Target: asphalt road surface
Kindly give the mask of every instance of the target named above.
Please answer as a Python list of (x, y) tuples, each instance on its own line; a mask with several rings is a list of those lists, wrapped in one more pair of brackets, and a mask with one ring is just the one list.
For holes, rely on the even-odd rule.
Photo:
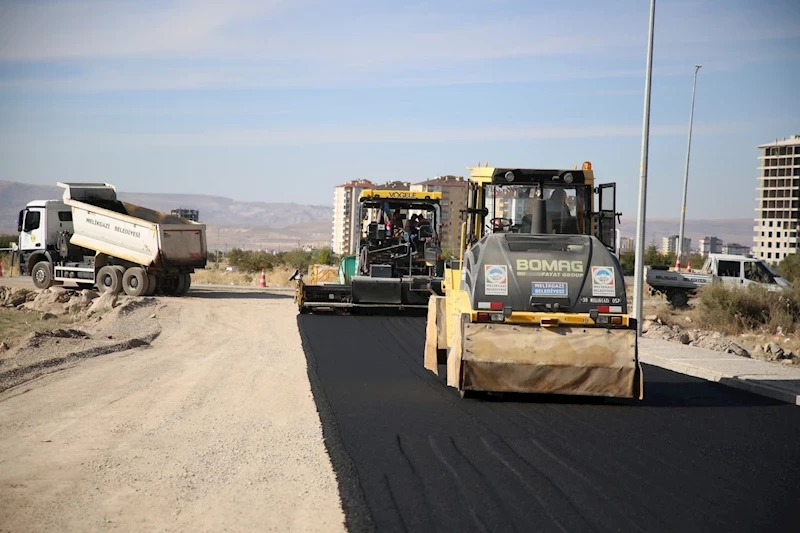
[(644, 402), (521, 395), (465, 400), (422, 366), (425, 318), (300, 315), (298, 321), (308, 361), (312, 388), (323, 421), (323, 431), (337, 477), (350, 530), (409, 531), (725, 531), (796, 531), (800, 525), (800, 414), (799, 408), (653, 367), (645, 367), (645, 398)]

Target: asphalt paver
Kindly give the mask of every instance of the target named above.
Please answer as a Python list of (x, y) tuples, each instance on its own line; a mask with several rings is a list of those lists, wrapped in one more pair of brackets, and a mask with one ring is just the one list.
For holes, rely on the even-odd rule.
[(298, 315), (298, 321), (326, 443), (334, 465), (349, 529), (389, 531), (761, 531), (796, 530), (800, 521), (800, 411), (795, 406), (646, 365), (644, 401), (537, 395), (490, 395), (467, 400), (422, 366), (425, 318), (409, 317)]

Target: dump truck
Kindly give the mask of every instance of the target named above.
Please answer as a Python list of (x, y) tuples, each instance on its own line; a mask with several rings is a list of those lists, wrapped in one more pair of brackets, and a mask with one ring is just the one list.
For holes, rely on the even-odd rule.
[[(352, 219), (355, 235), (349, 254), (341, 259), (338, 270), (338, 283), (305, 284), (304, 274), (298, 271), (289, 279), (296, 281), (295, 298), (300, 314), (318, 311), (348, 313), (358, 309), (426, 310), (431, 290), (438, 291), (444, 266), (440, 243), (441, 207), (442, 192), (433, 192), (366, 189), (361, 192)], [(409, 234), (407, 221), (416, 216), (422, 216), (422, 223)]]
[(650, 289), (651, 295), (664, 295), (672, 306), (678, 308), (686, 306), (690, 297), (695, 295), (700, 288), (715, 282), (742, 287), (753, 285), (761, 286), (771, 291), (779, 291), (792, 286), (790, 282), (773, 271), (763, 260), (745, 256), (725, 254), (709, 254), (700, 270), (696, 272), (682, 272), (663, 267), (652, 266), (647, 268), (645, 280)]
[(462, 213), (460, 256), (445, 265), (441, 295), (430, 296), (423, 366), (434, 373), (445, 372), (447, 385), (458, 389), (462, 397), (481, 392), (545, 393), (626, 398), (642, 398), (643, 390), (642, 368), (639, 362), (636, 322), (629, 314), (624, 277), (615, 253), (616, 206), (614, 184), (596, 185), (591, 163), (586, 161), (579, 170), (471, 167), (467, 203)]
[(34, 285), (39, 289), (70, 281), (82, 287), (97, 287), (100, 292), (123, 292), (133, 296), (151, 295), (159, 292), (168, 295), (184, 295), (190, 288), (192, 271), (205, 267), (207, 259), (206, 230), (205, 225), (119, 200), (114, 186), (107, 183), (59, 183), (64, 190), (62, 200), (46, 200), (32, 201), (20, 212), (18, 221), (20, 265), (21, 273), (32, 277)]

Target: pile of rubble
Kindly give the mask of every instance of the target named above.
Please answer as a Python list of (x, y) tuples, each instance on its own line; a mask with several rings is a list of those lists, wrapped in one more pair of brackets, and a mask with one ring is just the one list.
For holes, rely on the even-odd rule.
[(107, 293), (101, 294), (93, 290), (83, 289), (72, 289), (55, 286), (48, 289), (40, 290), (31, 290), (23, 288), (0, 287), (0, 306), (8, 308), (33, 311), (42, 313), (42, 318), (46, 319), (69, 314), (77, 318), (94, 316), (119, 307), (131, 307), (143, 299), (130, 297), (124, 295)]
[(773, 341), (765, 344), (759, 344), (749, 340), (746, 336), (731, 338), (724, 332), (710, 332), (698, 329), (684, 329), (677, 325), (668, 325), (655, 315), (645, 317), (642, 328), (643, 333), (646, 337), (670, 341), (706, 349), (728, 353), (744, 357), (788, 364), (800, 363), (800, 354), (795, 354), (790, 350)]

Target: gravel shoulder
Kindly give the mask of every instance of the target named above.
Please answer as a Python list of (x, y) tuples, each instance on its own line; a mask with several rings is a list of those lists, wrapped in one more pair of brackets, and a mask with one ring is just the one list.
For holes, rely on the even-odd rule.
[(158, 298), (152, 307), (139, 309), (143, 320), (157, 324), (161, 333), (146, 347), (98, 356), (0, 392), (0, 531), (96, 531), (100, 530), (219, 531), (344, 531), (344, 520), (335, 476), (325, 449), (318, 415), (314, 404), (290, 296), (259, 291), (195, 288), (185, 298)]

